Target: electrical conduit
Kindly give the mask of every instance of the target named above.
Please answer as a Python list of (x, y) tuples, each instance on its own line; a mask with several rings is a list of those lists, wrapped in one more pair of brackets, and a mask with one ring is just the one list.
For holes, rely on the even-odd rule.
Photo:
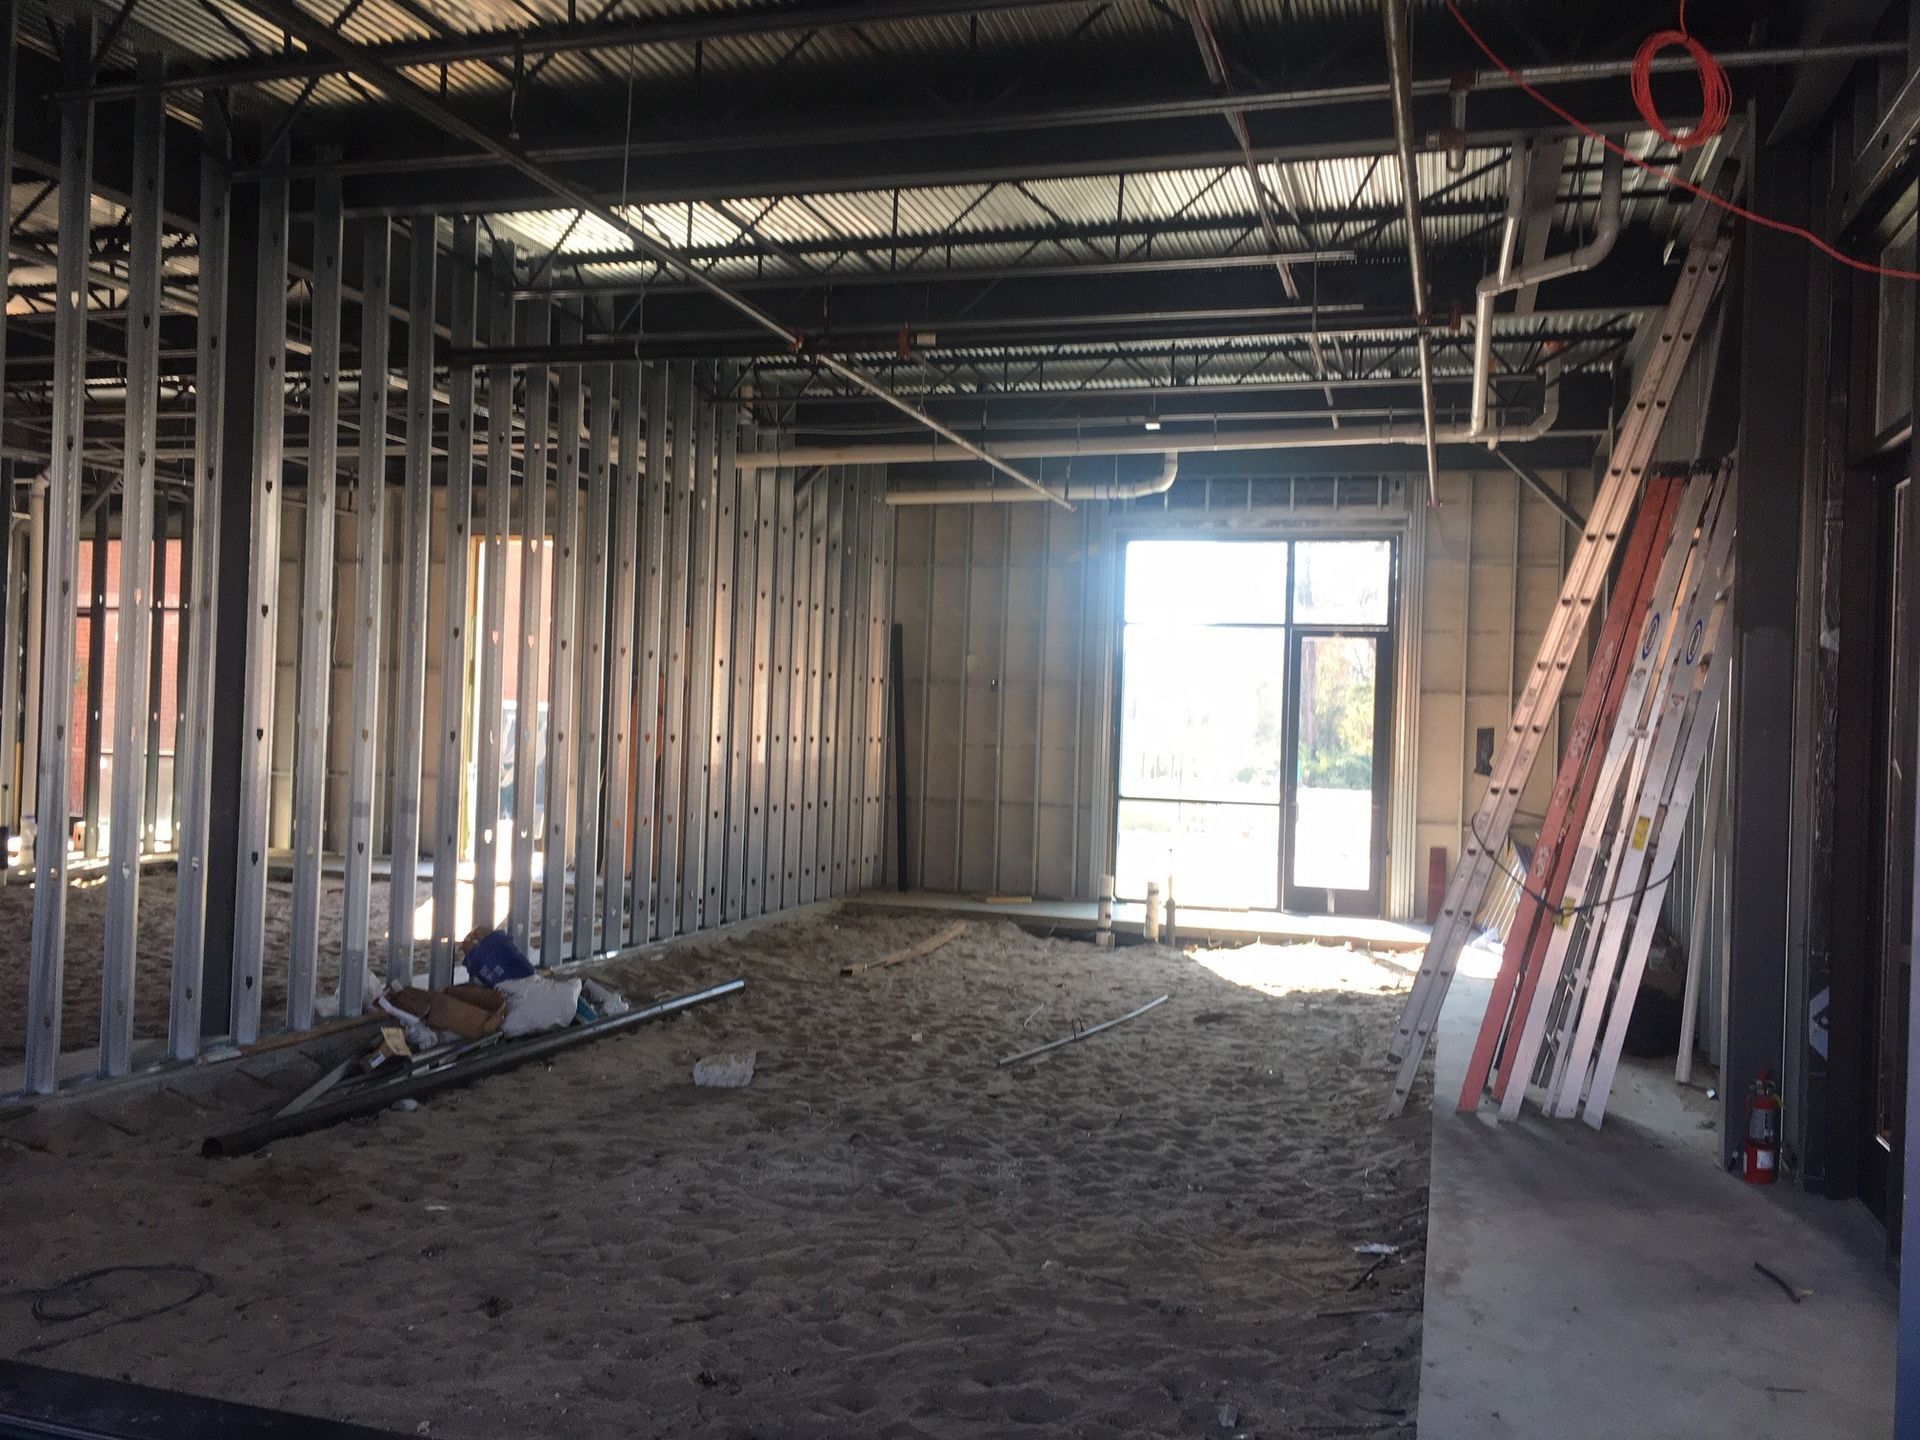
[(1587, 243), (1568, 252), (1516, 267), (1513, 263), (1521, 226), (1520, 204), (1526, 178), (1524, 152), (1516, 148), (1511, 182), (1510, 205), (1504, 228), (1498, 270), (1482, 279), (1477, 286), (1471, 411), (1467, 439), (1494, 445), (1506, 438), (1488, 431), (1488, 421), (1493, 313), (1496, 297), (1593, 268), (1611, 252), (1620, 230), (1623, 163), (1617, 153), (1607, 152), (1603, 167), (1600, 215), (1594, 235)]
[[(1371, 444), (1424, 445), (1424, 424), (1391, 422), (1372, 425), (1343, 424), (1337, 428), (1269, 427), (1206, 433), (1189, 438), (1167, 431), (1125, 435), (1006, 441), (995, 450), (1014, 458), (1059, 458), (1160, 454), (1166, 459), (1159, 474), (1136, 482), (1083, 482), (1063, 487), (1068, 500), (1129, 500), (1166, 492), (1175, 481), (1179, 455), (1193, 453), (1350, 447)], [(736, 462), (744, 469), (871, 464), (912, 464), (967, 459), (969, 453), (948, 445), (907, 444), (806, 446), (742, 453)], [(1437, 436), (1438, 443), (1524, 443), (1546, 436), (1559, 417), (1561, 358), (1551, 353), (1543, 363), (1543, 394), (1540, 412), (1525, 425), (1503, 426), (1475, 436), (1469, 426), (1442, 427)], [(886, 501), (895, 506), (1017, 502), (1039, 497), (1035, 492), (974, 487), (888, 491)]]

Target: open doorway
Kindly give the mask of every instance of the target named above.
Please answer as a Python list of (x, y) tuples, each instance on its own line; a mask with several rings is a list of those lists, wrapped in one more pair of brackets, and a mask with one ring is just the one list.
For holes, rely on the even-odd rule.
[(1139, 900), (1150, 882), (1172, 880), (1183, 905), (1377, 916), (1382, 911), (1396, 549), (1391, 539), (1308, 540), (1140, 540), (1128, 544), (1125, 565), (1115, 874), (1120, 897)]

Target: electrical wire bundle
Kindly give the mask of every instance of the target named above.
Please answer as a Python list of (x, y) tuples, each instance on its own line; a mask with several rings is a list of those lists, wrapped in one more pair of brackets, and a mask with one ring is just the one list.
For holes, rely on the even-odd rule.
[[(1676, 28), (1650, 34), (1637, 51), (1631, 73), (1631, 89), (1637, 108), (1653, 132), (1682, 151), (1698, 148), (1723, 132), (1732, 111), (1732, 87), (1726, 72), (1711, 52), (1686, 29), (1686, 0), (1680, 0)], [(1689, 130), (1675, 132), (1664, 121), (1655, 106), (1651, 92), (1652, 64), (1658, 53), (1669, 48), (1683, 48), (1692, 58), (1702, 91), (1701, 120)]]
[[(1705, 144), (1726, 124), (1731, 108), (1731, 92), (1724, 68), (1685, 28), (1683, 2), (1677, 30), (1657, 32), (1640, 48), (1632, 72), (1633, 91), (1643, 117), (1654, 130), (1683, 150)], [(1629, 150), (1617, 140), (1584, 121), (1529, 82), (1488, 43), (1467, 19), (1456, 0), (1443, 0), (1447, 10), (1463, 32), (1511, 84), (1574, 129), (1605, 147), (1639, 170), (1757, 226), (1798, 238), (1829, 258), (1856, 271), (1899, 280), (1920, 281), (1920, 271), (1882, 265), (1847, 254), (1810, 229), (1747, 208)], [(1705, 103), (1701, 122), (1683, 136), (1672, 133), (1652, 109), (1650, 89), (1651, 62), (1657, 52), (1677, 43), (1688, 50), (1699, 69)]]

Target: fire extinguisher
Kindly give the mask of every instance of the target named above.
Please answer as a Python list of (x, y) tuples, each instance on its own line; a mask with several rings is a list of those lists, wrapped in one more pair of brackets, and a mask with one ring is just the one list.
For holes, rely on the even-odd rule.
[(1743, 1179), (1748, 1183), (1767, 1185), (1776, 1183), (1781, 1127), (1781, 1106), (1779, 1092), (1769, 1070), (1762, 1070), (1749, 1090), (1747, 1138), (1744, 1149)]

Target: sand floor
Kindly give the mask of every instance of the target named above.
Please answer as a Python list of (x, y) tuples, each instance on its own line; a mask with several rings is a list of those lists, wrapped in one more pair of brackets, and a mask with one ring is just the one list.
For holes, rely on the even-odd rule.
[[(614, 967), (630, 997), (652, 997), (743, 974), (746, 992), (452, 1093), (223, 1162), (198, 1158), (200, 1137), (278, 1105), (319, 1063), (290, 1050), (0, 1117), (0, 1175), (10, 1219), (0, 1258), (0, 1353), (78, 1370), (437, 1436), (1266, 1436), (1411, 1434), (1418, 1386), (1429, 1123), (1425, 1087), (1402, 1119), (1382, 1121), (1382, 1044), (1407, 977), (1402, 963), (1302, 945), (1187, 956), (1155, 946), (1106, 953), (987, 920), (926, 960), (846, 979), (837, 966), (890, 952), (939, 928), (939, 919), (828, 910)], [(182, 1273), (111, 1277), (96, 1287), (105, 1307), (79, 1320), (36, 1321), (30, 1290), (95, 1267), (136, 1263), (196, 1266), (212, 1288), (163, 1314), (198, 1283)], [(1168, 1005), (1037, 1062), (996, 1069), (995, 1059), (1164, 994)], [(747, 1047), (759, 1053), (750, 1088), (706, 1091), (689, 1083), (698, 1056)], [(1401, 1247), (1378, 1261), (1353, 1249), (1371, 1241)]]

